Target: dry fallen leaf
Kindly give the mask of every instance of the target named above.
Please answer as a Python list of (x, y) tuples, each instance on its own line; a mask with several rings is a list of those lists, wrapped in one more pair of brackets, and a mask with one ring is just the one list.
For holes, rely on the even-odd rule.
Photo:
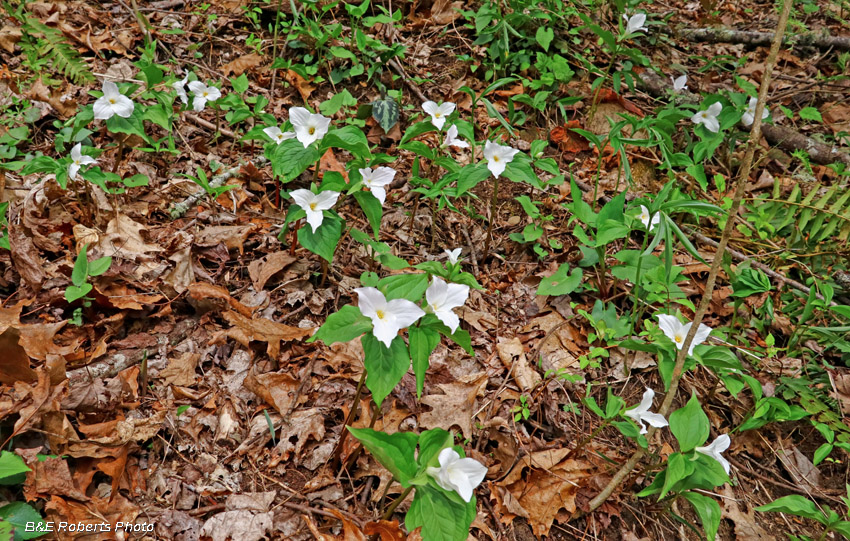
[(449, 431), (453, 426), (459, 426), (466, 439), (472, 438), (472, 424), (474, 416), (474, 408), (476, 397), (486, 384), (488, 379), (486, 374), (482, 374), (470, 384), (461, 383), (439, 384), (437, 385), (444, 394), (434, 394), (423, 396), (421, 400), (422, 404), (430, 406), (433, 410), (420, 413), (420, 424), (427, 428), (442, 428)]
[(250, 53), (252, 54), (245, 55), (226, 64), (221, 67), (220, 70), (225, 76), (232, 73), (232, 76), (240, 76), (246, 71), (260, 65), (264, 58), (255, 53)]
[(300, 328), (282, 324), (264, 318), (252, 319), (233, 311), (228, 311), (223, 314), (224, 319), (235, 326), (227, 331), (228, 336), (238, 341), (246, 347), (250, 347), (249, 341), (264, 341), (268, 343), (267, 352), (270, 358), (277, 359), (280, 352), (280, 342), (300, 339), (311, 335), (314, 330)]
[(242, 541), (260, 541), (268, 538), (267, 535), (272, 531), (274, 512), (254, 513), (248, 510), (233, 510), (217, 514), (208, 519), (201, 529), (201, 535), (209, 537), (214, 541), (228, 541), (235, 539)]
[(523, 346), (519, 338), (515, 337), (510, 339), (500, 336), (496, 348), (500, 359), (506, 368), (513, 370), (513, 376), (519, 386), (522, 390), (527, 391), (535, 387), (542, 379), (539, 373), (530, 364), (525, 354)]
[(160, 372), (159, 376), (163, 378), (166, 383), (175, 385), (188, 386), (194, 384), (196, 380), (195, 370), (200, 359), (200, 353), (185, 352), (180, 357), (170, 360), (167, 367)]
[(260, 259), (256, 259), (249, 264), (248, 269), (255, 290), (259, 291), (263, 289), (268, 281), (276, 274), (296, 261), (296, 258), (283, 251), (279, 251), (268, 255)]

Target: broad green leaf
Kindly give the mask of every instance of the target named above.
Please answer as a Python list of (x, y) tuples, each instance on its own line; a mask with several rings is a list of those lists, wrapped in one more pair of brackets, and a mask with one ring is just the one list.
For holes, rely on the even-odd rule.
[(342, 219), (330, 214), (326, 211), (324, 215), (324, 219), (321, 225), (314, 233), (310, 225), (306, 224), (298, 230), (297, 236), (300, 244), (312, 252), (318, 255), (330, 263), (331, 262), (338, 243), (341, 236), (344, 223)]
[(372, 229), (375, 239), (379, 238), (380, 227), (382, 216), (382, 206), (379, 200), (370, 192), (360, 191), (353, 194), (367, 218)]
[(399, 117), (399, 109), (398, 102), (390, 96), (386, 96), (372, 102), (372, 116), (378, 123), (387, 134), (398, 121)]
[(71, 303), (86, 296), (92, 289), (92, 285), (88, 283), (85, 283), (80, 287), (72, 285), (67, 287), (65, 293), (65, 297), (68, 302)]
[(419, 466), (419, 471), (422, 471), (429, 466), (438, 466), (437, 457), (442, 449), (449, 447), (452, 445), (454, 439), (452, 433), (440, 428), (434, 428), (421, 433), (419, 436), (419, 453), (417, 459)]
[(556, 296), (565, 295), (573, 292), (580, 286), (583, 274), (581, 268), (574, 268), (571, 274), (568, 276), (569, 264), (564, 262), (553, 275), (542, 279), (537, 290), (537, 295), (545, 295)]
[(405, 519), (405, 526), (410, 532), (421, 526), (422, 538), (431, 541), (465, 541), (469, 535), (470, 527), (476, 515), (476, 500), (475, 496), (468, 504), (464, 502), (454, 493), (457, 499), (452, 498), (447, 491), (429, 485), (417, 487), (413, 501)]
[(419, 302), (428, 286), (428, 275), (425, 273), (417, 273), (415, 274), (399, 274), (390, 276), (382, 279), (378, 284), (378, 288), (385, 296), (389, 300), (401, 298), (414, 302)]
[(388, 348), (370, 333), (360, 336), (364, 351), (364, 363), (367, 373), (366, 386), (372, 393), (374, 402), (380, 406), (382, 402), (392, 391), (410, 367), (411, 363), (410, 354), (402, 336), (395, 337)]
[(824, 515), (817, 507), (813, 501), (801, 495), (790, 495), (785, 496), (765, 505), (755, 508), (756, 511), (763, 512), (781, 512), (812, 519), (823, 523), (825, 519)]
[[(662, 499), (676, 483), (685, 477), (690, 473), (687, 469), (687, 461), (681, 453), (673, 453), (668, 457), (666, 471), (664, 481), (658, 500)], [(690, 470), (692, 473), (693, 467), (691, 464)]]
[(707, 541), (715, 541), (722, 515), (720, 506), (716, 500), (697, 492), (685, 492), (682, 496), (691, 503), (698, 515), (702, 524), (706, 537)]
[[(31, 506), (22, 502), (13, 502), (0, 508), (0, 522), (5, 522), (10, 523), (15, 532), (14, 541), (34, 539), (42, 536), (45, 528), (44, 521), (38, 512)], [(41, 525), (41, 531), (26, 531), (26, 525), (29, 523), (34, 523), (36, 527), (31, 529), (38, 530), (38, 526)]]
[(540, 26), (537, 30), (535, 37), (537, 42), (544, 50), (548, 52), (550, 44), (554, 38), (554, 29), (544, 26)]
[(109, 256), (105, 256), (93, 261), (89, 263), (88, 276), (99, 276), (106, 272), (110, 267), (113, 259)]
[(815, 451), (813, 459), (813, 464), (816, 466), (821, 463), (824, 459), (830, 455), (834, 448), (833, 444), (829, 443), (824, 443)]
[(459, 197), (471, 190), (478, 184), (491, 176), (491, 174), (485, 162), (482, 162), (475, 165), (470, 164), (463, 167), (459, 172), (457, 184), (457, 196)]
[(394, 477), (406, 488), (410, 479), (416, 474), (416, 463), (415, 452), (418, 436), (410, 432), (397, 432), (391, 435), (368, 428), (359, 428), (347, 427), (349, 431), (375, 458), (379, 463), (392, 473)]
[(413, 369), (416, 377), (417, 391), (417, 397), (421, 397), (424, 386), (424, 380), (425, 374), (429, 366), (429, 359), (431, 354), (440, 342), (440, 334), (431, 328), (427, 327), (410, 326), (408, 330), (410, 351)]
[(816, 108), (812, 107), (806, 107), (801, 109), (799, 113), (801, 119), (810, 120), (818, 122), (824, 122), (821, 114)]
[(404, 144), (420, 135), (437, 130), (429, 120), (416, 123), (409, 126), (405, 132), (399, 144)]
[(88, 271), (88, 267), (87, 250), (88, 244), (84, 244), (77, 256), (71, 275), (72, 283), (78, 287), (82, 287), (86, 282), (89, 274)]
[(11, 477), (16, 477), (21, 474), (31, 471), (26, 465), (21, 457), (8, 451), (2, 451), (0, 454), (0, 484), (5, 484), (4, 480)]
[(357, 126), (351, 125), (329, 131), (324, 137), (321, 142), (321, 150), (322, 154), (329, 148), (339, 148), (347, 150), (352, 153), (355, 157), (366, 158), (370, 156), (369, 144), (363, 131)]
[(269, 157), (274, 175), (281, 177), (282, 181), (285, 183), (295, 179), (308, 169), (309, 166), (319, 161), (320, 155), (313, 144), (305, 148), (301, 142), (294, 138), (285, 141), (273, 147)]
[(701, 445), (708, 439), (710, 432), (710, 426), (708, 417), (704, 412), (695, 394), (694, 393), (686, 405), (670, 414), (669, 421), (670, 428), (679, 443), (680, 451), (684, 453), (690, 451), (696, 447)]
[(328, 316), (325, 322), (313, 336), (308, 339), (307, 343), (320, 340), (329, 345), (339, 342), (348, 342), (372, 330), (372, 323), (370, 319), (362, 314), (358, 308), (352, 305), (345, 305), (338, 311)]

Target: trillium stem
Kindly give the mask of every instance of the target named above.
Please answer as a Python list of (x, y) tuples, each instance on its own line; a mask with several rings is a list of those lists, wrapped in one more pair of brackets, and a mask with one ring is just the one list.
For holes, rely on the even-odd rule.
[[(764, 110), (773, 71), (785, 32), (793, 0), (783, 0), (782, 10), (779, 17), (774, 38), (765, 66), (758, 97), (753, 124), (746, 152), (739, 172), (732, 205), (728, 212), (728, 217), (734, 217), (738, 213), (753, 163), (753, 159), (761, 137), (762, 114)], [(671, 379), (670, 387), (657, 413), (666, 417), (673, 404), (690, 346), (704, 316), (708, 309), (725, 250), (734, 228), (734, 220), (728, 219), (726, 223), (711, 266), (703, 295), (688, 333), (677, 356)], [(614, 475), (611, 480), (599, 494), (589, 502), (589, 512), (596, 510), (605, 502), (625, 478), (629, 475), (647, 451), (639, 447), (632, 456)], [(649, 442), (656, 431), (656, 427), (650, 427), (645, 437)]]
[(489, 251), (492, 238), (493, 223), (495, 219), (496, 208), (498, 199), (499, 176), (495, 176), (493, 184), (493, 191), (490, 208), (490, 214), (484, 250), (482, 258), (482, 264), (489, 255)]
[(389, 520), (396, 508), (403, 502), (413, 489), (415, 487), (412, 485), (404, 490), (400, 496), (393, 501), (387, 509), (383, 516), (381, 520)]

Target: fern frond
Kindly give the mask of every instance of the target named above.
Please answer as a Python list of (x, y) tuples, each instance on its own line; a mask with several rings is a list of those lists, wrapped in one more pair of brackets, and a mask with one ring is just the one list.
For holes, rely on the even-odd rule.
[(94, 81), (94, 77), (85, 61), (75, 49), (70, 45), (61, 31), (46, 25), (32, 17), (28, 17), (24, 26), (25, 32), (41, 35), (43, 42), (38, 52), (50, 59), (58, 72), (74, 83), (79, 85)]

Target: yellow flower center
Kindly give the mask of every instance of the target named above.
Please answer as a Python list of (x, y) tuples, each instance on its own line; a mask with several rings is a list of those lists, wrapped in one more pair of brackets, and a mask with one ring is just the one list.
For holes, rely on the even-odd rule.
[(317, 203), (314, 202), (309, 204), (310, 209), (314, 211), (316, 210)]
[(493, 156), (493, 161), (495, 162), (499, 162), (500, 160), (498, 156)]
[(377, 310), (376, 312), (376, 316), (380, 319), (383, 320), (385, 317), (385, 312), (381, 310)]
[(79, 160), (75, 160), (74, 163), (76, 165), (81, 165), (81, 161)]
[(431, 306), (432, 310), (436, 312), (438, 309), (438, 305), (436, 303), (432, 303)]
[(204, 98), (208, 97), (209, 93), (205, 91), (204, 93), (203, 91), (203, 97), (206, 97)]
[(679, 335), (676, 335), (674, 339), (676, 343), (682, 343), (683, 341), (683, 337)]
[(110, 104), (115, 104), (116, 102), (117, 101), (113, 98), (110, 98), (109, 100)]
[(435, 118), (441, 118), (442, 114), (439, 112), (438, 112), (434, 114)]
[(702, 118), (707, 120), (708, 116), (707, 112), (703, 112), (702, 114)]
[(316, 128), (311, 126), (308, 131), (309, 134), (312, 135), (315, 133), (316, 129)]

